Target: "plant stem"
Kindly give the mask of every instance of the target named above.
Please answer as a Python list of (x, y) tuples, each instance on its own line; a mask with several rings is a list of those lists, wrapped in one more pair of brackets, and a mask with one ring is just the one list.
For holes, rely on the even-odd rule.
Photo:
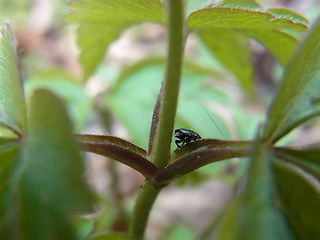
[(132, 240), (143, 240), (144, 238), (144, 234), (148, 218), (153, 204), (157, 196), (160, 191), (153, 188), (148, 184), (146, 183), (143, 187), (142, 191), (140, 192), (135, 204), (135, 207), (132, 218), (130, 222), (129, 229), (129, 235)]
[(168, 163), (170, 155), (170, 149), (175, 117), (176, 113), (179, 90), (182, 65), (182, 61), (184, 46), (184, 21), (183, 0), (167, 0), (168, 15), (168, 51), (165, 76), (163, 84), (163, 90), (161, 100), (159, 116), (159, 120), (153, 144), (151, 155), (154, 164), (160, 169), (165, 167)]
[[(184, 46), (184, 17), (183, 0), (167, 0), (168, 34), (168, 51), (165, 76), (162, 88), (163, 92), (162, 92), (159, 116), (159, 120), (154, 139), (151, 155), (151, 159), (156, 166), (161, 169), (165, 167), (168, 164), (170, 156), (170, 149), (178, 98), (182, 65), (182, 61)], [(143, 190), (140, 192), (136, 202), (129, 228), (129, 234), (132, 240), (143, 240), (146, 226), (150, 211), (155, 200), (161, 189), (153, 189), (147, 180)]]

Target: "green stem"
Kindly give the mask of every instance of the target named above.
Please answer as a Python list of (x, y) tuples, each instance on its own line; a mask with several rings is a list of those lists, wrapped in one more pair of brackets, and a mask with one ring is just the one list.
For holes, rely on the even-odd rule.
[(151, 157), (155, 165), (160, 169), (165, 167), (168, 163), (170, 155), (170, 149), (175, 117), (176, 113), (179, 90), (182, 65), (182, 61), (184, 46), (184, 21), (183, 0), (167, 0), (168, 14), (168, 51), (165, 76), (163, 84), (163, 90), (161, 100), (159, 116), (159, 120), (152, 148)]
[[(158, 168), (162, 169), (168, 164), (170, 156), (170, 149), (177, 105), (182, 65), (182, 61), (184, 46), (184, 15), (183, 0), (167, 0), (168, 32), (168, 51), (165, 76), (162, 88), (163, 90), (161, 100), (158, 124), (152, 147), (151, 158), (153, 162)], [(153, 204), (161, 189), (153, 189), (147, 180), (143, 189), (139, 194), (134, 208), (133, 217), (130, 222), (129, 233), (132, 240), (141, 240), (144, 238), (144, 234), (149, 215)]]
[(150, 212), (153, 204), (157, 196), (160, 191), (153, 188), (148, 184), (146, 183), (143, 187), (143, 188), (138, 197), (136, 201), (134, 212), (129, 226), (129, 234), (132, 240), (140, 240), (144, 239), (144, 234), (149, 215)]

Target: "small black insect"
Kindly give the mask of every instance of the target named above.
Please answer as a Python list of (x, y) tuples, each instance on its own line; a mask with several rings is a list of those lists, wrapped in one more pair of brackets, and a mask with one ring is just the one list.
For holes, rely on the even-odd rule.
[[(180, 140), (176, 140), (175, 142), (178, 148), (182, 148), (185, 145), (191, 142), (195, 142), (197, 140), (201, 139), (201, 136), (197, 133), (192, 130), (188, 129), (180, 128), (181, 129), (176, 129), (174, 132), (174, 137), (178, 138)], [(181, 143), (181, 145), (178, 144)]]

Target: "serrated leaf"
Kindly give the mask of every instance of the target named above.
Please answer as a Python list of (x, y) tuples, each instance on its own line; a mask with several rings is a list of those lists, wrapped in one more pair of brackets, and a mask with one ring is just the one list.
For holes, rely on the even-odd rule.
[(62, 102), (52, 94), (46, 90), (36, 90), (31, 100), (28, 127), (28, 137), (25, 146), (19, 154), (19, 161), (17, 161), (14, 172), (12, 173), (10, 182), (3, 206), (4, 238), (1, 239), (31, 239), (35, 240), (48, 239), (77, 239), (68, 218), (72, 214), (91, 211), (91, 204), (93, 199), (92, 194), (84, 180), (83, 175), (83, 167), (79, 151), (71, 133), (71, 124), (67, 116)]
[[(290, 31), (300, 32), (305, 30), (307, 20), (293, 11), (288, 11), (280, 9), (265, 10), (259, 9), (259, 5), (254, 1), (229, 1), (227, 0), (213, 7), (201, 9), (189, 15), (187, 19), (187, 26), (189, 31), (198, 33), (201, 39), (205, 34), (206, 38), (205, 43), (208, 47), (219, 60), (237, 76), (243, 85), (248, 90), (250, 85), (252, 70), (247, 66), (250, 62), (248, 51), (246, 44), (239, 40), (239, 34), (244, 39), (248, 37), (253, 38), (262, 44), (279, 60), (281, 64), (286, 64), (296, 45), (297, 41), (295, 37), (289, 34)], [(220, 34), (228, 31), (228, 41), (222, 40)], [(246, 64), (247, 73), (241, 73), (240, 69)]]
[(70, 5), (74, 12), (67, 16), (67, 21), (80, 23), (78, 34), (78, 43), (82, 51), (80, 59), (84, 67), (84, 77), (87, 78), (92, 74), (102, 59), (106, 50), (111, 42), (117, 39), (123, 30), (133, 25), (144, 22), (158, 23), (163, 24), (165, 21), (163, 4), (157, 0), (120, 0), (116, 1), (112, 0), (82, 0), (72, 2)]
[(296, 51), (291, 61), (286, 68), (285, 71), (283, 82), (272, 104), (269, 109), (268, 118), (264, 131), (264, 135), (265, 141), (271, 142), (275, 142), (301, 123), (306, 120), (316, 115), (320, 115), (320, 104), (316, 103), (319, 98), (320, 86), (320, 18), (309, 32), (306, 38)]
[(297, 236), (297, 239), (316, 239), (320, 238), (320, 233), (318, 224), (319, 220), (320, 202), (320, 188), (319, 179), (317, 179), (300, 168), (292, 164), (289, 164), (279, 160), (275, 160), (273, 163), (273, 167), (282, 205), (287, 215), (293, 229)]
[(20, 76), (12, 31), (9, 23), (3, 24), (0, 20), (0, 89), (0, 124), (1, 124), (13, 131), (18, 135), (24, 135), (26, 128), (26, 118), (25, 101), (22, 86), (22, 80)]
[(251, 59), (251, 55), (249, 49), (249, 38), (246, 36), (236, 31), (229, 29), (213, 28), (208, 30), (198, 32), (199, 37), (202, 41), (219, 61), (220, 61), (230, 70), (237, 76), (241, 83), (244, 89), (245, 89), (249, 92), (252, 92), (253, 88), (252, 82), (253, 70)]
[(259, 4), (254, 0), (224, 0), (222, 1), (216, 5), (214, 6), (219, 7), (233, 8), (250, 9), (257, 9), (261, 8)]
[(308, 21), (305, 17), (298, 13), (290, 9), (282, 8), (270, 8), (265, 11), (265, 12), (269, 13), (278, 17), (281, 18), (290, 20), (295, 23), (299, 23), (303, 24), (308, 25)]
[(187, 25), (190, 31), (195, 31), (200, 29), (211, 28), (215, 27), (241, 30), (245, 30), (247, 29), (252, 30), (256, 29), (259, 30), (264, 29), (265, 31), (272, 30), (276, 30), (280, 31), (282, 30), (303, 31), (306, 29), (306, 25), (300, 22), (302, 21), (294, 22), (290, 18), (285, 18), (285, 16), (279, 17), (265, 11), (261, 11), (249, 10), (234, 8), (226, 8), (215, 7), (211, 8), (207, 8), (199, 10), (190, 14), (187, 20)]
[(110, 28), (110, 25), (106, 24), (88, 24), (84, 23), (79, 26), (77, 33), (78, 39), (78, 45), (81, 49), (80, 60), (81, 64), (83, 65), (84, 71), (83, 75), (85, 80), (93, 74), (95, 70), (102, 60), (109, 45), (118, 38), (123, 30), (129, 26), (126, 24), (116, 24), (117, 28)]

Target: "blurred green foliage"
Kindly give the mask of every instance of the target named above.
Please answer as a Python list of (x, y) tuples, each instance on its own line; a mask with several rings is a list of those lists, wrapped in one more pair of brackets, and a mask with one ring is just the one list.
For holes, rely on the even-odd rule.
[[(317, 239), (320, 235), (317, 225), (319, 206), (319, 148), (299, 150), (281, 149), (274, 147), (275, 143), (306, 120), (319, 115), (320, 45), (320, 25), (319, 20), (300, 43), (299, 47), (293, 52), (298, 41), (297, 32), (304, 31), (307, 22), (304, 17), (288, 9), (263, 9), (253, 0), (226, 0), (216, 5), (206, 5), (207, 1), (187, 1), (186, 29), (201, 41), (196, 41), (197, 56), (187, 53), (183, 69), (175, 127), (192, 128), (205, 138), (252, 140), (253, 155), (235, 166), (228, 160), (208, 165), (179, 179), (177, 183), (184, 185), (192, 183), (196, 184), (214, 177), (233, 183), (238, 183), (239, 177), (243, 179), (236, 197), (219, 221), (219, 227), (212, 226), (212, 231), (217, 231), (217, 239), (293, 239)], [(72, 133), (84, 131), (91, 119), (104, 114), (95, 104), (98, 100), (106, 110), (106, 116), (118, 120), (128, 132), (133, 143), (147, 150), (153, 111), (163, 78), (166, 60), (164, 56), (150, 56), (115, 71), (101, 62), (110, 44), (121, 36), (122, 32), (130, 27), (133, 32), (138, 29), (137, 24), (144, 22), (165, 24), (164, 8), (159, 0), (124, 1), (80, 0), (71, 4), (72, 12), (66, 17), (70, 21), (80, 23), (77, 40), (82, 51), (80, 60), (83, 65), (85, 81), (94, 74), (105, 79), (109, 87), (99, 99), (89, 95), (83, 82), (60, 67), (50, 67), (44, 71), (33, 73), (22, 81), (10, 25), (2, 22), (0, 29), (0, 239), (90, 239), (94, 240), (129, 239), (125, 234), (112, 232), (120, 211), (127, 211), (127, 204), (119, 200), (121, 196), (115, 201), (97, 200), (85, 181), (83, 162), (76, 140)], [(266, 127), (259, 128), (263, 117), (244, 108), (239, 98), (245, 98), (249, 103), (248, 93), (253, 92), (253, 68), (249, 44), (250, 37), (260, 42), (274, 55), (285, 68), (282, 85), (273, 100), (266, 117)], [(15, 14), (13, 22), (23, 23), (32, 2), (15, 0), (0, 2), (1, 16)], [(159, 239), (194, 239), (192, 231), (180, 224), (174, 224), (164, 230)], [(86, 218), (79, 214), (94, 212), (93, 205), (103, 206), (96, 216)], [(227, 68), (240, 81), (237, 86), (224, 72)], [(240, 94), (229, 88), (226, 82), (236, 85)], [(260, 105), (265, 106), (261, 96), (255, 96)], [(65, 6), (63, 1), (59, 1), (58, 6)], [(219, 109), (229, 113), (228, 118)], [(233, 119), (231, 125), (226, 119)], [(172, 151), (176, 148), (172, 141)], [(206, 9), (194, 11), (202, 7)]]

